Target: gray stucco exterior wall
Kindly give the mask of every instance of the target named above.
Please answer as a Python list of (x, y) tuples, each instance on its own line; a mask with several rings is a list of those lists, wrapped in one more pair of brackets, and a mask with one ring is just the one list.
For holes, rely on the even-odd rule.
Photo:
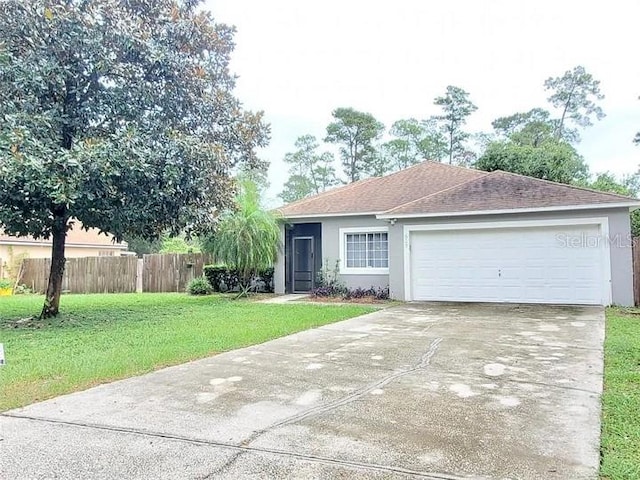
[(285, 254), (284, 250), (285, 242), (285, 228), (284, 224), (280, 224), (280, 248), (278, 256), (276, 262), (274, 266), (274, 292), (277, 294), (285, 294)]
[[(340, 228), (369, 227), (389, 227), (389, 222), (382, 220), (378, 220), (372, 216), (349, 216), (347, 217), (331, 217), (300, 219), (291, 219), (290, 222), (295, 224), (306, 223), (321, 223), (322, 265), (327, 264), (330, 271), (332, 271), (340, 257)], [(348, 288), (365, 287), (385, 287), (389, 285), (389, 274), (364, 275), (348, 274), (340, 274), (340, 278)], [(274, 284), (275, 292), (281, 294), (285, 292), (285, 263), (284, 254), (278, 256), (274, 271)], [(281, 229), (281, 238), (284, 245), (284, 225)], [(389, 249), (393, 248), (389, 242)]]
[[(633, 304), (633, 275), (629, 212), (625, 207), (616, 209), (598, 209), (556, 212), (446, 217), (403, 219), (398, 219), (393, 226), (388, 220), (380, 220), (372, 216), (335, 217), (315, 218), (304, 220), (291, 220), (296, 223), (322, 222), (322, 242), (323, 262), (328, 261), (331, 269), (340, 256), (340, 229), (356, 227), (388, 227), (389, 253), (389, 275), (340, 275), (342, 279), (348, 287), (390, 286), (391, 298), (405, 300), (404, 248), (409, 239), (404, 237), (404, 225), (475, 223), (526, 220), (533, 220), (589, 218), (607, 217), (609, 229), (608, 237), (602, 240), (609, 243), (611, 275), (611, 291), (613, 304), (628, 306)], [(277, 294), (284, 292), (284, 261), (279, 259), (276, 268), (274, 280)]]
[[(389, 226), (388, 222), (383, 220), (379, 220), (372, 216), (366, 217), (335, 217), (322, 219), (322, 233), (323, 263), (328, 260), (328, 265), (330, 270), (334, 268), (336, 262), (340, 257), (340, 244), (342, 240), (340, 237), (340, 228), (371, 227), (378, 227), (385, 228)], [(389, 285), (389, 274), (364, 275), (356, 274), (344, 274), (339, 276), (349, 289), (359, 287), (365, 288), (374, 287), (385, 287)], [(389, 250), (392, 244), (389, 240)]]
[(634, 306), (633, 278), (634, 276), (633, 269), (632, 240), (631, 234), (629, 214), (627, 210), (623, 211), (612, 212), (609, 217), (611, 263), (612, 303), (617, 305), (626, 306)]

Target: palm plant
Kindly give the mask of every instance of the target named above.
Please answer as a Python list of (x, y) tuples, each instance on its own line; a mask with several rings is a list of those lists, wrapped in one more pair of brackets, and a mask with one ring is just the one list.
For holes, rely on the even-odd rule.
[(236, 209), (223, 214), (212, 238), (205, 242), (203, 246), (214, 254), (216, 260), (225, 264), (238, 272), (241, 288), (238, 297), (246, 296), (251, 288), (251, 280), (260, 272), (273, 266), (280, 248), (280, 230), (276, 216), (271, 212), (263, 210), (260, 205), (258, 191), (255, 183), (246, 180), (241, 183), (239, 192), (236, 198)]

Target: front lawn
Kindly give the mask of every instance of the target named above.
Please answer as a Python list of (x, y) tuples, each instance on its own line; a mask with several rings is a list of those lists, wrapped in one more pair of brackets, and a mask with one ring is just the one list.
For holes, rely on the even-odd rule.
[(163, 367), (254, 344), (373, 311), (369, 306), (322, 306), (299, 304), (265, 304), (244, 300), (234, 301), (222, 296), (191, 297), (184, 294), (148, 294), (64, 295), (61, 301), (61, 314), (57, 319), (41, 322), (28, 320), (41, 309), (43, 298), (39, 296), (0, 297), (0, 343), (4, 344), (6, 365), (0, 368), (0, 411), (6, 410), (110, 381), (144, 373)]
[(603, 417), (601, 451), (601, 478), (609, 480), (623, 480), (640, 479), (640, 309), (633, 310), (612, 308), (607, 310), (605, 350), (605, 379), (603, 399)]

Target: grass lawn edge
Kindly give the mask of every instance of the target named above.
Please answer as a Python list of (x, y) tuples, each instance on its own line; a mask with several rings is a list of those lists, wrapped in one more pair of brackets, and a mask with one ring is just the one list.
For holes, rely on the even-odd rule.
[(0, 343), (4, 343), (8, 363), (0, 369), (0, 412), (6, 411), (67, 394), (231, 351), (267, 342), (274, 339), (373, 312), (378, 310), (365, 305), (315, 305), (267, 304), (246, 300), (233, 301), (221, 296), (198, 298), (180, 294), (65, 295), (61, 316), (43, 328), (11, 328), (10, 318), (21, 318), (41, 301), (41, 297), (14, 300), (12, 310), (9, 302), (0, 302)]

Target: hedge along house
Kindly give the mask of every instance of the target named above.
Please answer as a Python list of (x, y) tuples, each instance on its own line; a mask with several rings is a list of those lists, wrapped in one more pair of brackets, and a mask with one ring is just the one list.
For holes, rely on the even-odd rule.
[(413, 301), (511, 302), (524, 303), (633, 305), (633, 279), (630, 228), (630, 211), (640, 206), (640, 200), (498, 171), (492, 173), (431, 162), (425, 162), (388, 176), (366, 179), (289, 204), (278, 210), (286, 220), (281, 229), (284, 251), (275, 266), (274, 279), (276, 293), (303, 293), (313, 288), (324, 261), (331, 267), (339, 260), (340, 279), (349, 287), (389, 286), (392, 298)]

